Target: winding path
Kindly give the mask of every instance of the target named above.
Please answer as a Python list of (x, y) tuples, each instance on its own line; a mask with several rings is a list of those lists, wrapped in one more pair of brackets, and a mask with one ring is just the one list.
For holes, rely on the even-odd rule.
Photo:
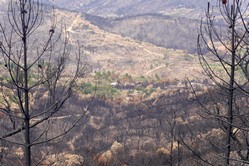
[(81, 16), (81, 14), (78, 14), (75, 18), (71, 24), (67, 29), (66, 31), (69, 32), (73, 32), (72, 28), (76, 25), (78, 20)]

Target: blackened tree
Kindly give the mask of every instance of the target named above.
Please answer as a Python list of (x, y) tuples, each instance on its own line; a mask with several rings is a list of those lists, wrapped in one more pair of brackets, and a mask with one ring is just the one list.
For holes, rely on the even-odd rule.
[[(247, 100), (248, 96), (248, 66), (247, 68), (249, 54), (248, 53), (248, 25), (245, 20), (247, 19), (246, 11), (248, 6), (247, 2), (243, 0), (219, 0), (217, 7), (211, 7), (209, 3), (206, 13), (206, 17), (202, 21), (200, 27), (200, 34), (198, 37), (198, 46), (200, 62), (207, 76), (209, 76), (215, 83), (219, 89), (217, 94), (221, 100), (214, 100), (213, 104), (208, 106), (202, 105), (204, 111), (203, 116), (217, 123), (219, 128), (224, 136), (223, 143), (213, 145), (220, 150), (215, 152), (223, 159), (225, 165), (229, 165), (233, 161), (244, 163), (249, 163), (248, 124), (246, 121), (248, 120), (248, 108), (242, 100)], [(234, 152), (234, 155), (230, 155)]]
[[(76, 115), (72, 123), (62, 126), (63, 130), (53, 133), (49, 131), (54, 127), (54, 122), (62, 113), (63, 107), (72, 94), (78, 78), (84, 76), (87, 72), (87, 67), (83, 62), (81, 50), (79, 44), (77, 51), (73, 51), (68, 37), (68, 33), (62, 29), (57, 31), (56, 24), (56, 19), (53, 11), (50, 17), (45, 17), (52, 20), (44, 22), (45, 15), (48, 15), (39, 0), (10, 0), (6, 16), (4, 20), (0, 25), (0, 42), (1, 64), (3, 67), (1, 73), (1, 96), (0, 103), (1, 129), (0, 138), (1, 142), (5, 142), (20, 146), (24, 148), (25, 164), (31, 166), (31, 155), (32, 157), (31, 147), (36, 145), (45, 143), (61, 137), (68, 133), (77, 123), (83, 117), (84, 113)], [(69, 56), (72, 52), (76, 55), (74, 60)], [(67, 113), (67, 117), (73, 116), (74, 112)], [(47, 30), (42, 29), (45, 22)]]

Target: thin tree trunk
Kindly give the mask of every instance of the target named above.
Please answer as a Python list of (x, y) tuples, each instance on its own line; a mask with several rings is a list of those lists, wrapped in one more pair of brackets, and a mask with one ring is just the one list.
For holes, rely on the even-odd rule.
[(27, 39), (26, 20), (25, 3), (24, 1), (20, 1), (22, 2), (21, 14), (22, 20), (22, 28), (23, 34), (22, 38), (23, 44), (23, 53), (24, 73), (24, 106), (25, 118), (24, 122), (25, 130), (24, 134), (25, 136), (25, 160), (26, 166), (31, 166), (31, 155), (30, 136), (30, 120), (29, 101), (29, 94), (28, 77), (28, 73), (27, 54), (28, 47), (27, 46)]
[(234, 92), (235, 66), (235, 58), (236, 54), (235, 49), (235, 22), (234, 9), (235, 3), (233, 3), (231, 11), (232, 25), (232, 31), (231, 36), (232, 34), (231, 45), (232, 52), (231, 59), (230, 77), (229, 90), (228, 108), (227, 119), (227, 125), (226, 142), (226, 147), (227, 145), (225, 157), (226, 159), (225, 161), (228, 166), (230, 163), (231, 141), (232, 128), (233, 120), (233, 108)]

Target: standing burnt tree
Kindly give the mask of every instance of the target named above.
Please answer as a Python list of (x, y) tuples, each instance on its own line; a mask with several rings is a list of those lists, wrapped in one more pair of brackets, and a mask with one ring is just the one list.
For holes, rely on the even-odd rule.
[[(219, 131), (217, 135), (211, 139), (209, 143), (212, 145), (212, 152), (219, 164), (226, 165), (235, 165), (243, 163), (249, 163), (249, 137), (248, 133), (249, 129), (249, 125), (248, 96), (249, 92), (248, 79), (248, 73), (249, 53), (248, 47), (249, 41), (247, 17), (247, 12), (248, 2), (241, 0), (218, 0), (218, 7), (211, 7), (209, 3), (206, 13), (206, 17), (202, 20), (200, 28), (200, 34), (198, 37), (198, 43), (200, 62), (206, 74), (214, 81), (218, 88), (217, 92), (212, 94), (214, 100), (212, 104), (203, 106), (202, 116), (217, 125), (215, 131)], [(211, 160), (203, 160), (215, 165)]]
[[(57, 31), (56, 26), (56, 20), (53, 13), (48, 17), (49, 10), (46, 12), (39, 0), (10, 0), (7, 12), (0, 26), (0, 34), (1, 72), (0, 118), (1, 122), (0, 129), (0, 137), (1, 143), (8, 143), (22, 148), (24, 152), (25, 165), (30, 166), (32, 159), (32, 154), (31, 147), (51, 141), (55, 139), (59, 138), (69, 132), (84, 115), (79, 113), (70, 123), (60, 126), (63, 130), (50, 131), (55, 126), (54, 121), (63, 115), (63, 107), (73, 92), (77, 78), (82, 77), (86, 72), (86, 66), (82, 62), (82, 58), (80, 48), (76, 51), (71, 48), (67, 33), (62, 30)], [(71, 117), (74, 113), (73, 111), (68, 114), (69, 109), (65, 116)], [(44, 20), (45, 15), (48, 20)], [(70, 53), (74, 54), (69, 57)]]

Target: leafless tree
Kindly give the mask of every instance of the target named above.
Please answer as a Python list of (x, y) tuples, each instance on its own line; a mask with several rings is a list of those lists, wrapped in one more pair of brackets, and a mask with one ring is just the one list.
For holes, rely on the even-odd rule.
[[(73, 50), (66, 31), (56, 29), (56, 18), (52, 11), (52, 17), (47, 17), (51, 21), (43, 19), (48, 15), (39, 0), (10, 0), (8, 7), (6, 19), (0, 25), (0, 43), (1, 63), (2, 67), (1, 72), (1, 94), (0, 105), (1, 127), (0, 139), (5, 142), (24, 147), (25, 165), (31, 166), (31, 147), (51, 141), (61, 137), (68, 133), (77, 123), (83, 116), (86, 110), (82, 110), (78, 115), (74, 115), (74, 111), (69, 114), (67, 110), (65, 118), (76, 117), (68, 124), (61, 124), (61, 130), (54, 133), (50, 131), (56, 126), (54, 124), (57, 119), (62, 116), (63, 107), (73, 92), (78, 78), (84, 76), (87, 72), (88, 68), (83, 62), (82, 52), (79, 44), (77, 51)], [(76, 55), (74, 60), (68, 56), (72, 53)], [(40, 28), (46, 23), (46, 31)]]
[[(215, 83), (219, 89), (216, 94), (218, 95), (221, 100), (214, 100), (213, 104), (208, 106), (206, 105), (202, 105), (204, 110), (202, 116), (211, 120), (216, 121), (224, 136), (224, 147), (218, 147), (223, 153), (223, 155), (217, 152), (224, 161), (224, 165), (228, 165), (234, 162), (249, 163), (248, 124), (246, 121), (248, 118), (248, 108), (243, 101), (248, 99), (248, 71), (247, 67), (248, 61), (248, 31), (247, 29), (248, 25), (245, 21), (248, 17), (246, 12), (248, 7), (248, 2), (241, 0), (218, 0), (217, 7), (213, 7), (208, 3), (205, 20), (203, 18), (200, 27), (200, 34), (198, 37), (198, 46), (200, 62), (207, 76), (209, 76)], [(236, 153), (236, 155), (231, 155), (232, 151)]]

